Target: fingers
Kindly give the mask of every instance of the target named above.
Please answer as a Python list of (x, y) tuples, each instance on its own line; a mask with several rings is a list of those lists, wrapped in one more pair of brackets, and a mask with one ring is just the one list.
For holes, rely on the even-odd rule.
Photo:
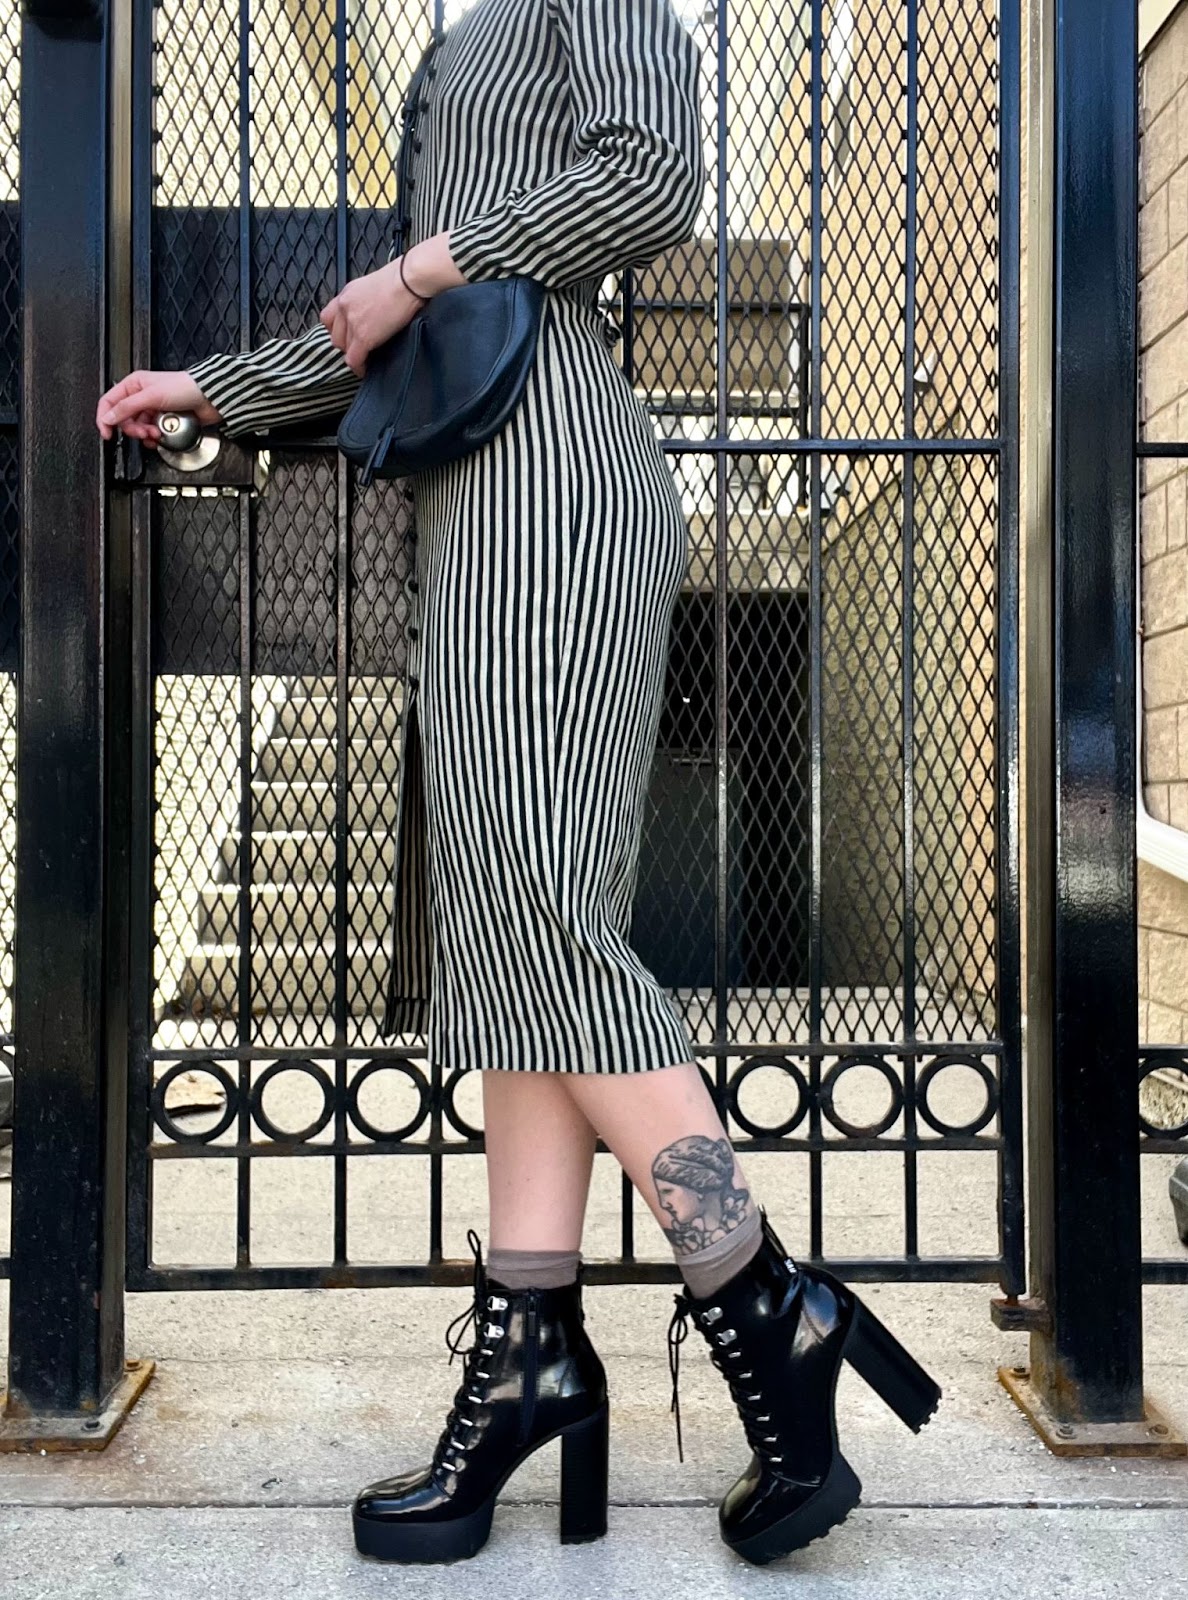
[(126, 419), (167, 409), (167, 398), (149, 381), (126, 393), (120, 398), (108, 404), (100, 419), (110, 425), (122, 425)]
[(140, 374), (132, 373), (106, 391), (100, 398), (97, 405), (95, 420), (103, 439), (111, 438), (115, 430), (113, 420), (109, 414), (112, 407), (125, 397), (134, 388), (138, 387)]
[(152, 386), (144, 383), (139, 374), (133, 373), (106, 392), (99, 401), (96, 413), (96, 424), (103, 440), (111, 439), (119, 427), (126, 436), (137, 438), (148, 444), (155, 444), (161, 434), (156, 422), (156, 415), (162, 408), (160, 404), (154, 405)]

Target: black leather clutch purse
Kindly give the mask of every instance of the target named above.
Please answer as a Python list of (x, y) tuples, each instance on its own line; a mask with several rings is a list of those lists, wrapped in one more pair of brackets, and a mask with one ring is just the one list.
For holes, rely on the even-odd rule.
[(375, 477), (391, 478), (457, 459), (480, 446), (502, 426), (520, 399), (535, 354), (545, 290), (534, 280), (519, 276), (455, 286), (432, 296), (403, 329), (368, 354), (365, 376), (336, 433), (339, 449), (359, 467), (358, 482), (365, 486)]
[[(369, 353), (360, 386), (337, 431), (337, 447), (359, 468), (358, 483), (367, 485), (376, 477), (396, 477), (461, 458), (484, 443), (503, 425), (521, 397), (535, 355), (546, 290), (540, 282), (522, 274), (455, 286), (432, 296), (397, 333)], [(424, 76), (438, 40), (432, 40), (413, 75), (404, 101), (398, 168), (400, 208), (391, 259), (402, 250), (409, 217), (408, 196), (409, 134)]]

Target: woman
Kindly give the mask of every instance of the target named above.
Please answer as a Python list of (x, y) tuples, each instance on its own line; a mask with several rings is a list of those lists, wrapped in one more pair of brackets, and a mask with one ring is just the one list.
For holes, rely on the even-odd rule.
[(826, 1531), (856, 1504), (860, 1485), (836, 1447), (832, 1393), (844, 1353), (914, 1428), (936, 1406), (937, 1388), (850, 1292), (825, 1273), (793, 1264), (753, 1201), (676, 1009), (627, 942), (646, 786), (658, 728), (670, 618), (689, 555), (680, 497), (644, 408), (609, 350), (595, 297), (608, 272), (646, 262), (691, 236), (705, 185), (699, 104), (700, 51), (667, 0), (476, 0), (440, 42), (416, 140), (409, 241), (402, 257), (347, 284), (300, 339), (276, 339), (245, 355), (213, 355), (183, 373), (134, 372), (101, 398), (96, 422), (156, 445), (155, 412), (186, 409), (233, 435), (346, 408), (372, 349), (404, 325), (428, 296), (477, 279), (527, 273), (549, 290), (536, 359), (522, 400), (498, 436), (465, 459), (410, 477), (419, 532), (400, 778), (411, 786), (399, 809), (394, 959), (383, 1033), (422, 1032), (443, 1069), (481, 1069), (492, 1244), (485, 1270), (478, 1254), (466, 1372), (429, 1465), (364, 1489), (353, 1508), (358, 1548), (396, 1562), (470, 1556), (487, 1540), (495, 1498), (511, 1471), (546, 1439), (562, 1437), (561, 1538), (582, 1541), (606, 1532), (607, 1401), (604, 1371), (584, 1329), (578, 1278), (583, 1217), (597, 1136), (618, 1158), (668, 1236), (686, 1284), (669, 1335), (673, 1370), (690, 1315), (729, 1383), (753, 1456), (721, 1508), (722, 1537), (749, 1560), (770, 1561)]

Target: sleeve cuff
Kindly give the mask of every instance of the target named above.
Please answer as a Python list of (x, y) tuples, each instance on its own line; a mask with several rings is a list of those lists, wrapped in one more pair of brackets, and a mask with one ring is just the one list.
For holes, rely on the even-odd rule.
[(499, 264), (498, 247), (501, 231), (501, 204), (485, 212), (471, 215), (449, 228), (449, 251), (456, 265), (470, 283), (513, 275)]
[(217, 351), (186, 369), (207, 400), (220, 414), (219, 428), (228, 438), (238, 438), (251, 433), (268, 433), (268, 425), (254, 423), (249, 405), (237, 406), (232, 396), (237, 357)]

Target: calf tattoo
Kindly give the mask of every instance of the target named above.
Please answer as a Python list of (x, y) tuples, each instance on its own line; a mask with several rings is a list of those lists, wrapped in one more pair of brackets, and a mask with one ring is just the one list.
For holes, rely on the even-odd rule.
[(744, 1221), (752, 1208), (749, 1188), (735, 1185), (736, 1161), (729, 1139), (695, 1135), (679, 1139), (661, 1150), (652, 1163), (652, 1174), (660, 1205), (672, 1221), (661, 1225), (675, 1254), (687, 1254), (699, 1251), (727, 1236)]

